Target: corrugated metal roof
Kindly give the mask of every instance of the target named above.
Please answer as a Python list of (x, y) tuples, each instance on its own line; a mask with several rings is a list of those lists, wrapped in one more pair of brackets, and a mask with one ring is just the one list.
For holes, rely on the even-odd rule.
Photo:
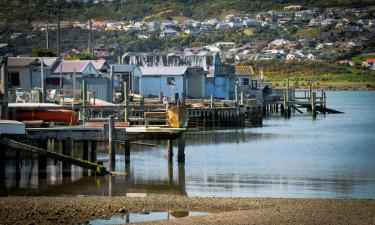
[(238, 75), (250, 75), (254, 74), (254, 72), (252, 66), (235, 66), (235, 74)]
[(43, 60), (44, 64), (45, 65), (49, 67), (51, 67), (56, 63), (59, 58), (57, 57), (38, 57), (38, 60)]
[(113, 66), (113, 72), (119, 72), (117, 73), (126, 72), (131, 72), (137, 67), (136, 65), (120, 64), (115, 64), (110, 66)]
[(66, 73), (73, 73), (75, 69), (75, 72), (79, 73), (83, 72), (83, 71), (90, 62), (89, 61), (81, 60), (74, 60), (70, 61), (61, 61), (54, 71), (53, 70), (53, 74)]
[(8, 67), (23, 67), (27, 66), (36, 61), (36, 58), (30, 57), (9, 57), (8, 60)]
[(150, 75), (148, 76), (156, 75), (160, 76), (161, 75), (181, 75), (186, 73), (187, 67), (185, 66), (177, 66), (175, 67), (140, 67), (140, 68), (142, 72), (142, 76), (145, 76)]
[(105, 65), (106, 61), (107, 60), (101, 59), (97, 60), (83, 60), (86, 61), (93, 63), (91, 64), (96, 68), (94, 69), (101, 70), (104, 65)]

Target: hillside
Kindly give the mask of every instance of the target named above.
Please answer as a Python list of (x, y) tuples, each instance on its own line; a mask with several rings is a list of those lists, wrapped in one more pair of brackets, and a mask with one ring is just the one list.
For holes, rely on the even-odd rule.
[[(246, 13), (257, 12), (264, 10), (279, 9), (287, 5), (294, 4), (300, 4), (303, 6), (329, 7), (334, 6), (362, 6), (375, 5), (374, 0), (246, 0), (218, 0), (214, 1), (208, 0), (155, 0), (151, 1), (145, 0), (120, 0), (110, 4), (99, 4), (71, 2), (62, 1), (60, 6), (63, 19), (73, 19), (84, 20), (90, 17), (98, 19), (115, 20), (137, 20), (145, 18), (153, 18), (158, 17), (165, 18), (179, 16), (195, 18), (201, 19), (221, 16), (230, 13)], [(55, 1), (47, 0), (32, 1), (30, 0), (0, 0), (0, 21), (7, 22), (45, 20), (51, 20), (55, 19), (57, 9)]]

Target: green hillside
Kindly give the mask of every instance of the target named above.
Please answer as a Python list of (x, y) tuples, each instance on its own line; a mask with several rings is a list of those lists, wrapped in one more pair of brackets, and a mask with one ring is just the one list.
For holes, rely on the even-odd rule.
[[(63, 19), (86, 19), (90, 17), (98, 19), (129, 20), (137, 20), (145, 18), (166, 17), (182, 16), (202, 19), (203, 18), (217, 17), (229, 13), (245, 13), (258, 12), (264, 10), (279, 9), (287, 5), (294, 4), (300, 4), (303, 6), (309, 6), (324, 7), (350, 5), (351, 6), (362, 6), (375, 5), (374, 0), (218, 0), (214, 1), (208, 0), (155, 0), (151, 1), (147, 0), (121, 0), (111, 4), (98, 4), (70, 2), (63, 1), (60, 6)], [(55, 18), (57, 10), (56, 1), (44, 0), (0, 0), (0, 20), (6, 22), (45, 20), (51, 20)]]

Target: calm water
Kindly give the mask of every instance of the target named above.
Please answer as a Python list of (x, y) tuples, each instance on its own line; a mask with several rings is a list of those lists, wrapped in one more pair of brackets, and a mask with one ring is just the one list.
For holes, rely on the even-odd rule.
[[(82, 177), (82, 169), (73, 166), (72, 177), (61, 177), (61, 167), (53, 165), (53, 161), (49, 161), (47, 179), (38, 179), (37, 163), (28, 157), (24, 160), (19, 181), (15, 179), (14, 162), (6, 161), (6, 179), (2, 181), (3, 193), (13, 195), (132, 195), (138, 193), (174, 194), (193, 196), (267, 197), (320, 198), (368, 198), (375, 199), (375, 92), (366, 91), (350, 92), (328, 92), (328, 106), (346, 113), (335, 115), (319, 115), (314, 122), (309, 115), (297, 114), (287, 121), (280, 117), (272, 117), (264, 120), (264, 128), (255, 128), (187, 133), (185, 165), (177, 165), (175, 156), (173, 165), (167, 163), (165, 142), (155, 143), (163, 146), (149, 147), (132, 145), (131, 164), (126, 167), (123, 154), (117, 156), (117, 170), (129, 172), (127, 176), (104, 177), (100, 178), (90, 177)], [(107, 155), (104, 151), (97, 157), (107, 163)]]

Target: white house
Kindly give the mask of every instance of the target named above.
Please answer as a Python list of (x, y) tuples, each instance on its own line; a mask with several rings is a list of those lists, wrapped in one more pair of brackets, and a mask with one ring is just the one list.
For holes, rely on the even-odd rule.
[(160, 35), (162, 37), (173, 37), (178, 35), (178, 32), (176, 30), (172, 29), (165, 29), (167, 30), (163, 30)]

